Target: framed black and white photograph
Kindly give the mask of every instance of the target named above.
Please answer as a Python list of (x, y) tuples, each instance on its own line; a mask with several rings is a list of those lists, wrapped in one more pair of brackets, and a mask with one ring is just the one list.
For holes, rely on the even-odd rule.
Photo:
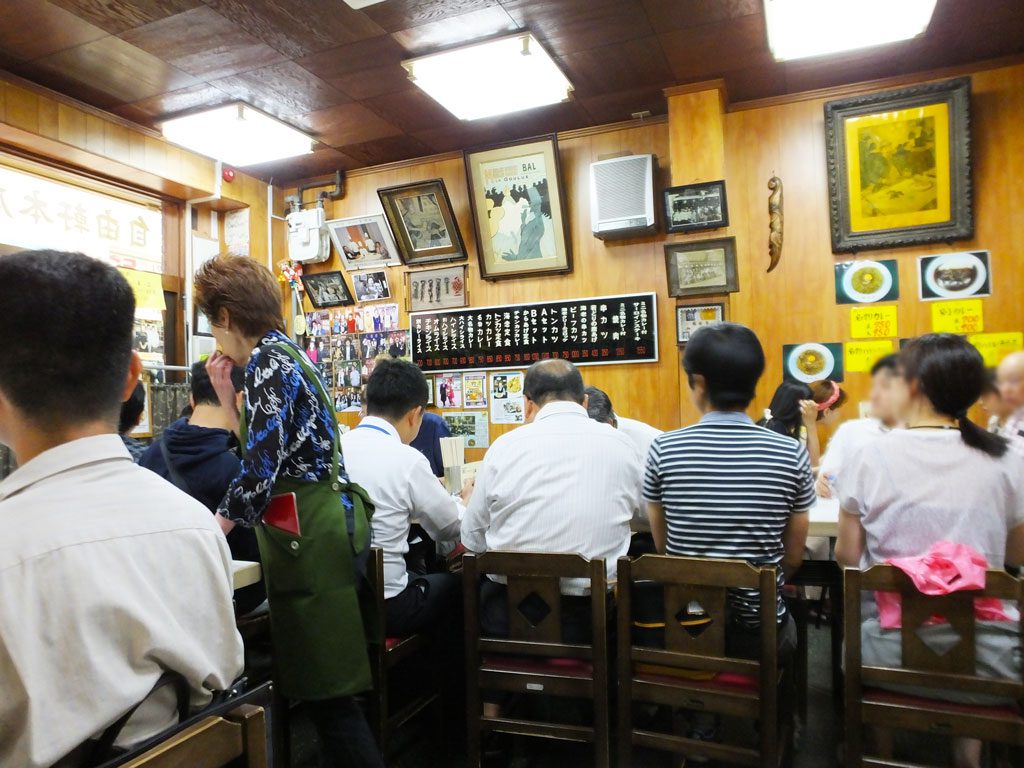
[(670, 297), (684, 297), (731, 293), (739, 290), (736, 260), (735, 237), (669, 244), (665, 246), (666, 264)]
[(468, 305), (465, 264), (443, 268), (408, 272), (404, 276), (406, 287), (406, 307), (409, 312), (415, 312), (436, 309), (446, 309), (464, 307)]
[(673, 187), (665, 190), (664, 198), (667, 233), (687, 232), (728, 227), (729, 222), (725, 180)]
[(346, 270), (350, 272), (374, 267), (395, 266), (401, 264), (398, 252), (384, 216), (377, 214), (326, 221), (326, 225), (332, 241)]
[(710, 302), (681, 305), (677, 305), (676, 309), (677, 319), (677, 344), (681, 346), (685, 345), (699, 328), (721, 322), (726, 320), (726, 306), (724, 302)]
[(441, 178), (412, 184), (379, 189), (378, 194), (388, 221), (398, 243), (400, 255), (404, 263), (411, 266), (436, 262), (465, 260), (467, 253), (444, 183)]
[(318, 309), (331, 307), (353, 305), (355, 302), (340, 270), (329, 272), (302, 275), (303, 286), (314, 308)]
[(356, 274), (352, 276), (356, 300), (360, 302), (371, 302), (391, 298), (386, 272), (382, 270)]

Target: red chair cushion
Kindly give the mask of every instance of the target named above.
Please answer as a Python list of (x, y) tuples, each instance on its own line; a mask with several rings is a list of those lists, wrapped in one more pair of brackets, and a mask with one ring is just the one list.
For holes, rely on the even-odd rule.
[(536, 674), (545, 674), (574, 677), (584, 679), (593, 677), (593, 663), (584, 659), (562, 658), (550, 658), (492, 655), (484, 655), (482, 659), (482, 666), (503, 671)]
[(759, 681), (755, 677), (728, 672), (719, 673), (710, 678), (688, 677), (681, 674), (641, 672), (634, 677), (637, 681), (673, 685), (684, 684), (688, 687), (705, 688), (705, 689), (757, 695), (759, 691)]
[(952, 702), (900, 693), (881, 689), (866, 689), (863, 694), (863, 703), (876, 704), (888, 704), (930, 709), (937, 709), (954, 714), (962, 714), (1022, 720), (1022, 714), (1019, 708), (1013, 705), (975, 705)]
[(391, 638), (386, 638), (385, 643), (385, 650), (391, 650), (402, 642), (407, 638), (393, 637)]

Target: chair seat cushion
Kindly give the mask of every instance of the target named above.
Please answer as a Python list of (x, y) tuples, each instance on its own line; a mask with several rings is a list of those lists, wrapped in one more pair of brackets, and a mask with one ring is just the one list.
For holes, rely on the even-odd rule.
[(493, 670), (534, 674), (542, 674), (564, 676), (586, 679), (593, 676), (593, 663), (584, 659), (562, 658), (547, 658), (497, 655), (489, 654), (482, 657), (482, 667)]
[(403, 642), (406, 638), (397, 637), (385, 638), (385, 650), (391, 650), (398, 645)]
[(678, 669), (663, 667), (652, 667), (648, 665), (639, 665), (634, 679), (639, 682), (656, 683), (704, 689), (755, 695), (759, 693), (759, 682), (756, 677), (729, 672), (709, 673), (703, 671)]
[(933, 710), (937, 710), (951, 714), (975, 715), (990, 718), (1003, 718), (1024, 722), (1024, 718), (1019, 708), (1012, 705), (976, 705), (952, 702), (879, 689), (866, 689), (863, 694), (863, 702), (867, 704), (875, 704), (896, 705)]

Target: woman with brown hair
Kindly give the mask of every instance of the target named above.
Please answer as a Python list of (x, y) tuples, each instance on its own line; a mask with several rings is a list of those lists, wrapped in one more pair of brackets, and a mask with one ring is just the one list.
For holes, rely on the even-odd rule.
[[(332, 402), (310, 360), (283, 332), (280, 287), (271, 272), (247, 257), (221, 256), (202, 264), (194, 279), (197, 307), (209, 318), (219, 350), (206, 364), (224, 409), (238, 416), (237, 430), (243, 453), (241, 468), (218, 509), (217, 518), (226, 533), (237, 524), (256, 527), (270, 607), (276, 686), (286, 697), (304, 702), (315, 724), (327, 764), (338, 766), (384, 766), (369, 728), (354, 696), (373, 687), (357, 593), (358, 562), (368, 549), (370, 504), (362, 490), (348, 481), (340, 451), (339, 430)], [(229, 375), (233, 365), (245, 367), (244, 413), (238, 414)]]

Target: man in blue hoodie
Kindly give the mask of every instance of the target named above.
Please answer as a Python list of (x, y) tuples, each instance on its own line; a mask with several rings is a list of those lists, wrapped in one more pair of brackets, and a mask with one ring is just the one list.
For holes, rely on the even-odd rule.
[[(194, 363), (191, 370), (190, 416), (176, 420), (150, 445), (139, 461), (140, 465), (158, 474), (215, 512), (229, 485), (239, 471), (240, 461), (236, 453), (237, 441), (231, 431), (230, 422), (221, 405), (206, 370), (205, 361)], [(226, 536), (233, 560), (259, 561), (259, 552), (254, 530), (238, 525)], [(250, 612), (265, 600), (265, 590), (262, 582), (237, 591), (235, 595), (237, 613), (242, 614)], [(237, 366), (231, 374), (235, 389), (240, 396), (243, 387), (244, 371)]]

